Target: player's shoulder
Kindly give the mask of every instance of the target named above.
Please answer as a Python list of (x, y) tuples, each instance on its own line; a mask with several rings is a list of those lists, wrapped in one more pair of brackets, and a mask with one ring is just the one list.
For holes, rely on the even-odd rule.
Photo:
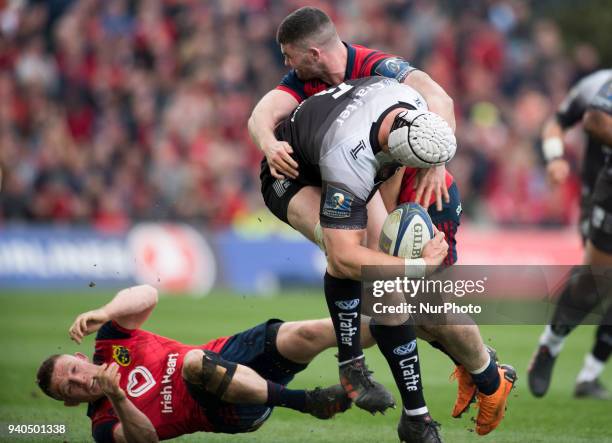
[(349, 48), (348, 61), (348, 65), (353, 67), (348, 72), (348, 78), (356, 78), (370, 76), (380, 76), (397, 79), (401, 83), (409, 73), (417, 69), (403, 58), (386, 52), (381, 50), (369, 48), (361, 45), (352, 44), (346, 46)]
[(570, 91), (568, 95), (574, 98), (581, 98), (586, 101), (593, 97), (600, 89), (602, 86), (612, 78), (612, 69), (608, 69), (604, 70), (599, 70), (587, 75), (579, 80)]
[(298, 102), (300, 102), (311, 96), (328, 88), (330, 86), (320, 80), (314, 79), (306, 81), (302, 81), (297, 75), (297, 74), (293, 68), (285, 75), (276, 89), (290, 93)]

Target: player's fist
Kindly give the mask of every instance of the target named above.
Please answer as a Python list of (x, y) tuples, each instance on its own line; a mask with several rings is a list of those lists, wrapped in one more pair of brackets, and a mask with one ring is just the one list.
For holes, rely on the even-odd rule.
[(547, 174), (547, 178), (549, 182), (552, 186), (557, 186), (565, 182), (569, 175), (570, 169), (568, 161), (562, 158), (557, 158), (548, 162), (546, 169)]
[(79, 344), (82, 342), (83, 337), (98, 331), (103, 324), (110, 320), (108, 316), (102, 309), (98, 309), (79, 314), (69, 329), (69, 335), (72, 340)]
[(298, 164), (291, 156), (293, 149), (287, 142), (275, 140), (276, 141), (261, 147), (266, 157), (270, 170), (272, 176), (277, 179), (283, 179), (287, 177), (294, 179), (298, 177)]
[(114, 362), (109, 365), (105, 364), (101, 365), (97, 373), (94, 377), (94, 379), (98, 384), (103, 393), (110, 399), (116, 401), (125, 398), (125, 392), (120, 388), (119, 384), (121, 375), (119, 372), (119, 365)]
[(425, 261), (427, 266), (435, 268), (440, 265), (448, 254), (448, 245), (445, 239), (444, 233), (436, 230), (435, 236), (428, 242), (425, 245), (422, 252), (422, 257)]

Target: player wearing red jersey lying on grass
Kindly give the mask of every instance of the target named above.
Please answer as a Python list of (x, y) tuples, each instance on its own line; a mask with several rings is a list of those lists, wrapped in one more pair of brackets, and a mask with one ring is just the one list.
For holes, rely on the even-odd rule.
[[(140, 329), (157, 304), (157, 292), (152, 286), (144, 285), (121, 290), (105, 307), (80, 314), (69, 329), (70, 337), (78, 343), (87, 335), (97, 332), (93, 362), (83, 354), (51, 356), (43, 362), (38, 372), (37, 382), (45, 393), (69, 406), (88, 403), (88, 415), (92, 422), (92, 434), (96, 442), (153, 442), (199, 431), (230, 433), (251, 432), (260, 427), (276, 406), (286, 407), (324, 419), (349, 408), (351, 402), (340, 385), (310, 391), (286, 389), (286, 385), (318, 354), (336, 343), (331, 319), (286, 322), (271, 320), (232, 336), (214, 339), (203, 345), (192, 346)], [(361, 336), (363, 347), (372, 346), (373, 340), (366, 326)]]
[[(286, 64), (292, 68), (277, 88), (269, 92), (258, 102), (249, 120), (249, 130), (254, 141), (265, 154), (262, 176), (266, 173), (276, 180), (274, 185), (287, 203), (285, 209), (288, 223), (323, 248), (321, 225), (312, 218), (312, 187), (304, 187), (296, 192), (294, 182), (300, 179), (300, 173), (294, 152), (295, 147), (285, 140), (279, 140), (274, 133), (275, 127), (303, 100), (332, 86), (337, 86), (348, 80), (371, 76), (380, 76), (393, 78), (419, 92), (424, 99), (429, 110), (440, 114), (454, 131), (455, 123), (452, 98), (425, 73), (416, 69), (406, 60), (384, 52), (342, 42), (336, 32), (334, 25), (324, 12), (312, 7), (303, 7), (286, 17), (279, 27), (277, 36)], [(464, 370), (481, 374), (483, 392), (495, 391), (500, 385), (500, 378), (494, 361), (487, 352), (477, 327), (472, 325), (449, 325), (431, 329), (428, 336), (443, 344), (446, 352), (456, 357)], [(449, 177), (444, 165), (417, 171), (413, 169), (416, 185), (414, 201), (421, 202), (419, 198), (431, 195), (440, 209), (445, 205), (452, 205)], [(387, 214), (379, 193), (374, 193), (367, 206), (368, 219), (366, 241), (369, 248), (378, 249), (378, 237)], [(492, 407), (481, 408), (478, 433), (488, 433), (498, 425), (500, 414), (486, 414), (487, 410), (498, 410), (502, 397), (481, 403)], [(458, 377), (460, 395), (453, 410), (453, 416), (458, 416), (467, 409), (475, 391), (470, 377)], [(441, 230), (451, 242), (447, 262), (456, 260), (455, 238), (447, 233), (453, 231), (453, 221), (460, 217), (445, 210), (434, 216), (434, 220), (447, 218), (437, 225), (449, 227)]]

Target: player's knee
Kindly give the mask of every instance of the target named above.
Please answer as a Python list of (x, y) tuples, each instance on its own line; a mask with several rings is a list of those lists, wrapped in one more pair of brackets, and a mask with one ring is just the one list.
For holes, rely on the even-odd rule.
[(182, 375), (183, 379), (191, 383), (199, 383), (202, 372), (202, 364), (204, 353), (201, 349), (192, 349), (186, 353), (183, 360)]
[(218, 353), (208, 350), (195, 349), (188, 352), (185, 356), (183, 362), (182, 376), (188, 382), (199, 387), (221, 399), (224, 395), (232, 380), (237, 367), (236, 363), (225, 360)]
[(301, 322), (296, 329), (296, 334), (298, 339), (302, 342), (306, 344), (315, 344), (322, 336), (324, 332), (323, 329), (323, 325), (318, 322), (314, 321), (309, 321), (305, 322)]

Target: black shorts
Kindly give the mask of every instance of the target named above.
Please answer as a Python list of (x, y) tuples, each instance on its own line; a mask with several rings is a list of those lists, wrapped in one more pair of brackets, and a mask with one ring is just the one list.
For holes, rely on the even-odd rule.
[(598, 175), (590, 201), (590, 212), (588, 232), (588, 238), (596, 248), (604, 252), (612, 254), (612, 168), (608, 164)]
[(271, 174), (266, 158), (264, 158), (261, 163), (260, 179), (261, 183), (261, 191), (265, 204), (274, 215), (285, 223), (289, 224), (287, 216), (289, 203), (295, 194), (304, 187), (309, 186), (321, 187), (321, 181), (307, 178), (303, 178), (301, 173), (296, 180), (287, 178), (280, 180), (274, 178)]
[[(247, 366), (256, 371), (261, 377), (279, 384), (286, 385), (291, 381), (296, 374), (305, 369), (307, 365), (293, 362), (280, 355), (276, 347), (276, 337), (283, 320), (271, 319), (266, 322), (234, 335), (228, 339), (219, 353), (222, 358), (229, 361)], [(230, 433), (239, 433), (256, 431), (269, 417), (273, 408), (263, 405), (249, 405), (231, 404), (220, 400), (215, 396), (202, 391), (199, 387), (186, 383), (189, 393), (205, 411), (207, 418), (213, 427), (213, 432)]]

